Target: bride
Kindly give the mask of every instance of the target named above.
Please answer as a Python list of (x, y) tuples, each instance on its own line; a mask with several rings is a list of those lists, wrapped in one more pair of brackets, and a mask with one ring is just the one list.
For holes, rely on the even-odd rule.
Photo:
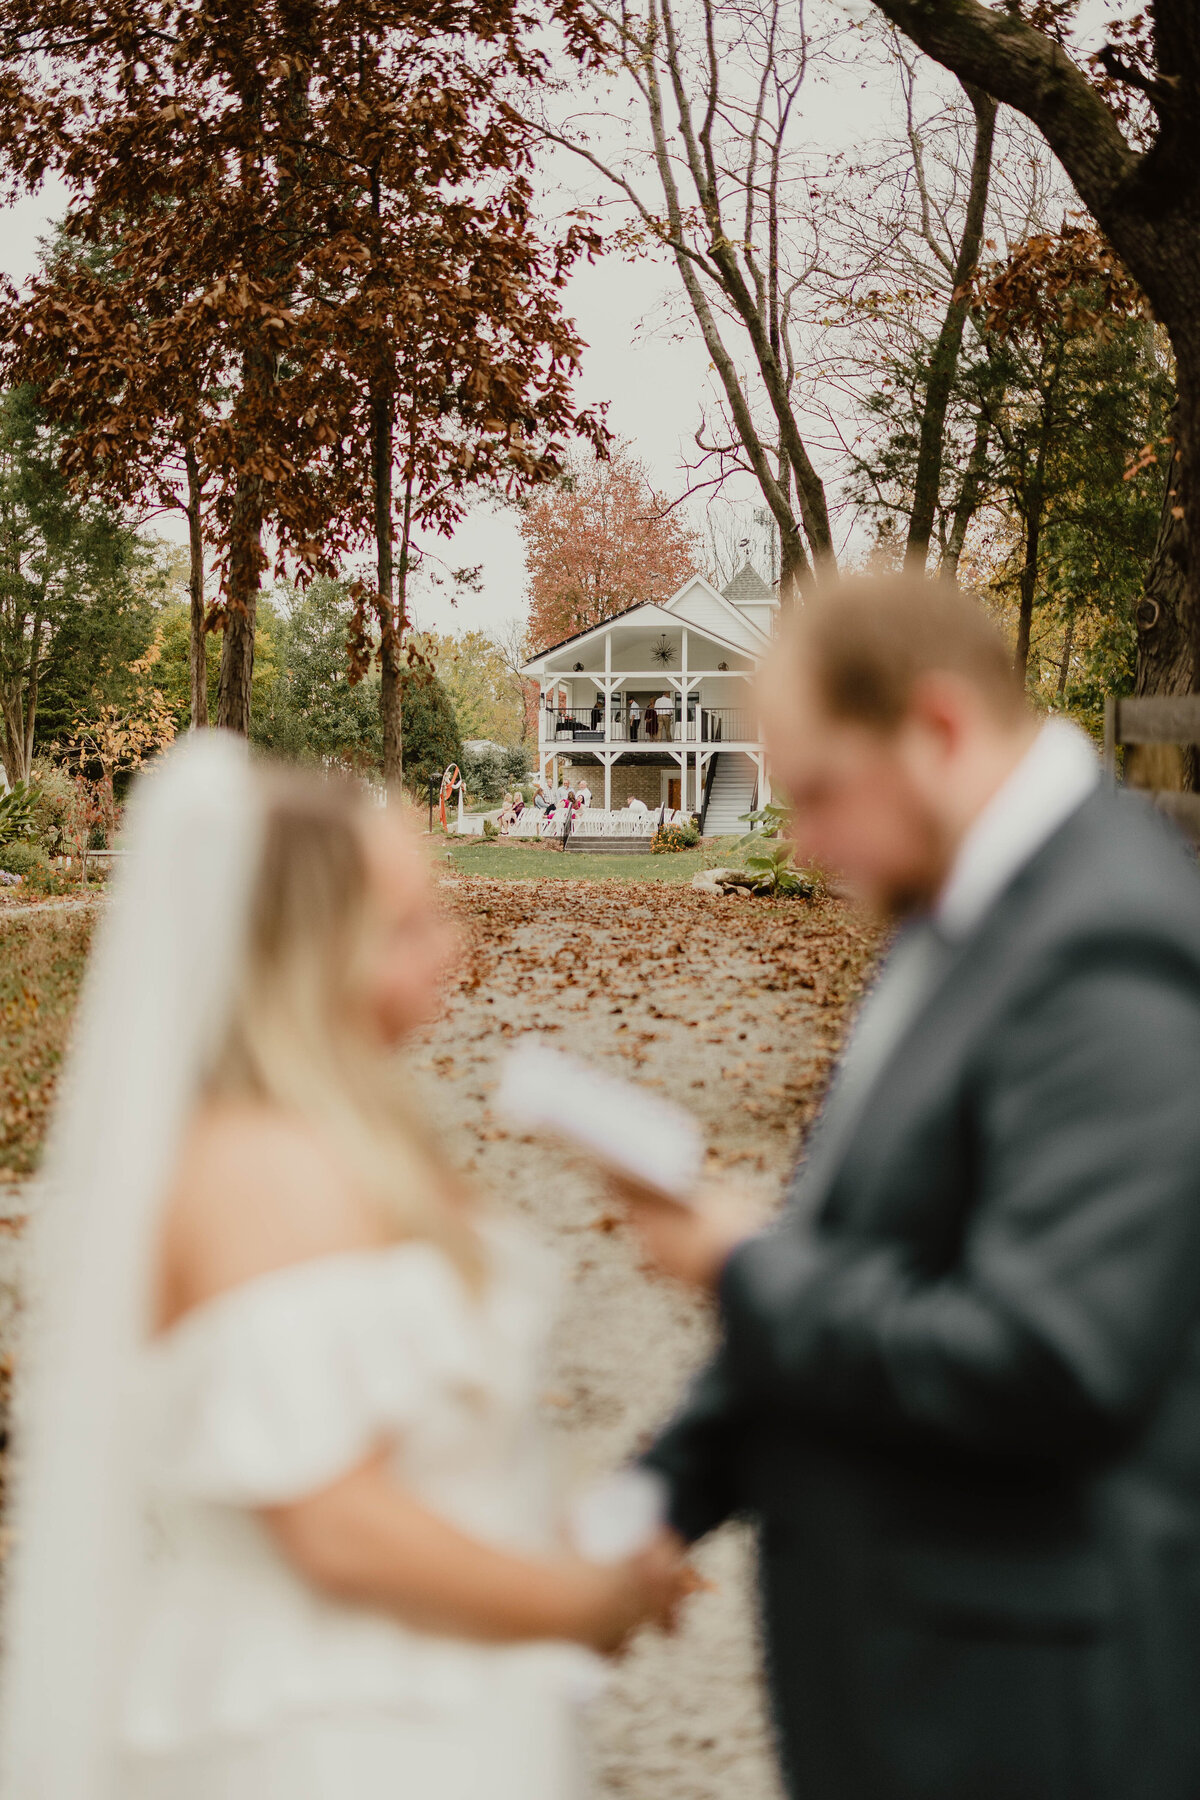
[(37, 1233), (3, 1727), (6, 1800), (566, 1800), (578, 1792), (572, 1698), (591, 1653), (615, 1651), (643, 1621), (668, 1624), (686, 1579), (665, 1540), (616, 1565), (589, 1563), (562, 1546), (549, 1500), (535, 1422), (538, 1363), (548, 1315), (547, 1275), (535, 1250), (487, 1213), (446, 1163), (407, 1089), (393, 1050), (432, 1016), (452, 948), (414, 839), (352, 786), (251, 762), (235, 740), (205, 733), (176, 748), (135, 793), (119, 890), (100, 927), (52, 1141)]

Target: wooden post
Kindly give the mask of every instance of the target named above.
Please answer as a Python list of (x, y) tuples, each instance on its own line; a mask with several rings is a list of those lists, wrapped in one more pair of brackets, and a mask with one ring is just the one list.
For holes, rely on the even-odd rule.
[(1105, 709), (1103, 751), (1103, 767), (1109, 779), (1115, 782), (1116, 776), (1116, 759), (1118, 720), (1118, 700), (1110, 695), (1105, 698)]

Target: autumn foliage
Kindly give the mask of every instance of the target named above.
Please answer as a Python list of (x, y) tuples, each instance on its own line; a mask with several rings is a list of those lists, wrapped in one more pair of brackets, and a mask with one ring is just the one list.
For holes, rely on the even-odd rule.
[(664, 602), (698, 569), (697, 540), (664, 499), (652, 490), (644, 466), (621, 444), (607, 461), (572, 461), (564, 480), (538, 491), (523, 509), (520, 528), (527, 559), (531, 643), (539, 649), (596, 625), (642, 601)]
[(580, 219), (548, 242), (532, 220), (529, 137), (504, 102), (507, 84), (535, 79), (543, 65), (532, 40), (549, 11), (562, 18), (580, 55), (588, 46), (572, 0), (531, 9), (514, 0), (337, 0), (332, 4), (166, 7), (153, 0), (97, 7), (88, 0), (46, 0), (32, 20), (25, 0), (0, 0), (5, 79), (0, 83), (0, 160), (17, 188), (56, 173), (72, 193), (61, 253), (22, 297), (10, 290), (0, 325), (8, 380), (35, 383), (54, 416), (72, 428), (65, 461), (72, 477), (126, 499), (186, 488), (221, 564), (223, 648), (218, 723), (247, 729), (257, 593), (270, 556), (289, 571), (333, 574), (351, 550), (378, 547), (378, 589), (363, 596), (358, 658), (380, 647), (387, 773), (400, 772), (398, 691), (408, 542), (415, 527), (448, 530), (474, 485), (513, 490), (557, 472), (564, 442), (577, 432), (599, 445), (607, 434), (570, 399), (579, 341), (560, 303), (573, 259), (596, 248), (595, 233)]

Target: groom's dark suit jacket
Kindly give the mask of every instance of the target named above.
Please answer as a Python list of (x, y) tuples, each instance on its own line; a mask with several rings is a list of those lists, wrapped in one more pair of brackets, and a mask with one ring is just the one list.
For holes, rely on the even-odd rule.
[(735, 1250), (720, 1280), (722, 1346), (646, 1459), (669, 1479), (676, 1527), (696, 1539), (736, 1512), (758, 1520), (764, 1629), (773, 1711), (787, 1780), (796, 1800), (1193, 1800), (1200, 1796), (1200, 875), (1180, 843), (1134, 800), (1098, 791), (1044, 844), (965, 942), (947, 950), (933, 986), (865, 1097), (846, 1145), (822, 1166), (820, 1137), (778, 1227)]

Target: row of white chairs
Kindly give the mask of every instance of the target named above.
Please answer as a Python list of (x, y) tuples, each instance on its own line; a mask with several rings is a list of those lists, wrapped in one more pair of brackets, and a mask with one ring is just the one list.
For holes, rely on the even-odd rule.
[[(575, 818), (572, 830), (574, 836), (601, 837), (620, 837), (643, 836), (649, 839), (657, 829), (662, 809), (648, 811), (626, 808), (606, 810), (599, 808), (584, 808)], [(562, 830), (561, 817), (557, 812), (548, 822), (543, 812), (527, 806), (521, 816), (504, 835), (511, 840), (530, 840), (558, 835)], [(464, 815), (459, 835), (482, 836), (484, 815)], [(667, 808), (664, 822), (684, 824), (689, 815)]]

